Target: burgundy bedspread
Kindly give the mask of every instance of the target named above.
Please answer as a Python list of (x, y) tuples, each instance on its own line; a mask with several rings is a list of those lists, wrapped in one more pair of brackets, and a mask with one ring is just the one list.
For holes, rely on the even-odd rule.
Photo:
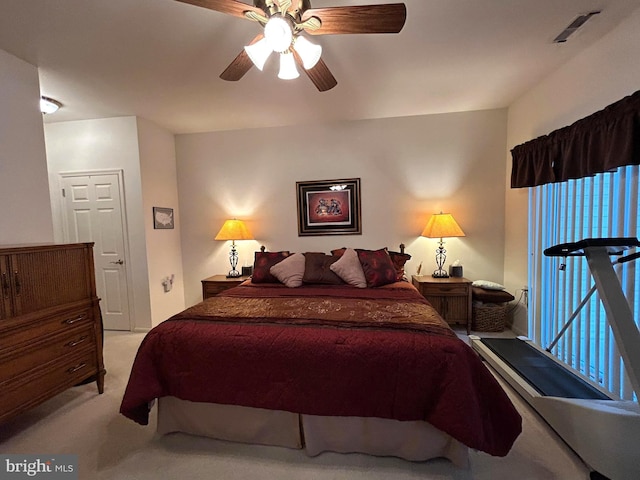
[[(152, 399), (170, 395), (185, 400), (282, 410), (312, 415), (376, 417), (401, 420), (425, 420), (470, 447), (498, 456), (505, 456), (521, 431), (521, 418), (504, 391), (473, 350), (453, 333), (412, 286), (398, 283), (395, 288), (362, 289), (332, 286), (299, 288), (240, 286), (188, 309), (152, 329), (142, 342), (135, 360), (119, 412), (142, 425), (147, 424)], [(260, 298), (268, 305), (261, 315), (247, 307)], [(393, 322), (403, 311), (409, 313), (410, 321)], [(245, 314), (244, 318), (226, 316), (224, 302), (234, 314)], [(306, 303), (298, 298), (301, 294), (311, 294)], [(292, 315), (297, 306), (299, 315)]]

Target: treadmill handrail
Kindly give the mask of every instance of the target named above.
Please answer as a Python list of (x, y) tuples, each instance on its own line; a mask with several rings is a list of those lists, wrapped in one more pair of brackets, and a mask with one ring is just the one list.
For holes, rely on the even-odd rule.
[(640, 241), (635, 237), (621, 237), (619, 238), (588, 238), (580, 240), (576, 242), (571, 242), (559, 244), (547, 248), (543, 251), (545, 256), (558, 256), (562, 257), (573, 256), (585, 256), (584, 249), (591, 247), (606, 247), (609, 255), (620, 255), (626, 250), (631, 248), (640, 247)]

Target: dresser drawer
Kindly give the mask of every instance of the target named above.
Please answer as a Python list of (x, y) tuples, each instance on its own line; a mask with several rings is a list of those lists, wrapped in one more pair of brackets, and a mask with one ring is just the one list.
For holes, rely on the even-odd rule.
[(423, 286), (423, 290), (425, 295), (466, 295), (469, 293), (469, 289), (467, 285), (461, 284), (431, 284), (427, 286)]
[(44, 337), (49, 337), (61, 333), (70, 332), (80, 327), (93, 327), (93, 316), (91, 307), (86, 307), (81, 309), (71, 310), (55, 315), (39, 317), (41, 318), (31, 318), (28, 322), (18, 323), (11, 328), (4, 330), (0, 330), (0, 342), (3, 346), (3, 351), (16, 348), (21, 348), (22, 344), (35, 342)]
[(215, 275), (201, 281), (202, 283), (203, 300), (219, 294), (228, 289), (235, 287), (239, 285), (250, 277), (245, 276), (229, 278), (223, 275)]
[(76, 354), (80, 351), (90, 349), (95, 351), (95, 333), (92, 326), (84, 326), (68, 332), (64, 331), (56, 335), (50, 336), (44, 336), (10, 351), (1, 350), (0, 355), (0, 383), (29, 370), (63, 357)]
[(6, 382), (0, 382), (0, 419), (0, 423), (6, 418), (26, 410), (71, 387), (97, 373), (97, 359), (95, 351), (88, 351), (60, 358), (55, 361), (35, 369), (27, 373)]
[[(226, 284), (204, 284), (203, 287), (203, 298), (208, 298), (216, 295), (230, 288), (230, 285)], [(234, 286), (236, 285), (231, 285)]]

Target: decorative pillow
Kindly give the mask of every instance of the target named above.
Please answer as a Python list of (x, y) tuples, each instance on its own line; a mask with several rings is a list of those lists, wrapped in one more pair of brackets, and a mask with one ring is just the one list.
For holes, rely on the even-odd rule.
[(491, 290), (504, 290), (505, 286), (495, 282), (484, 280), (477, 280), (473, 282), (472, 281), (472, 286)]
[(404, 266), (407, 261), (411, 259), (411, 255), (403, 253), (398, 252), (388, 251), (390, 257), (393, 263), (396, 270), (396, 280), (400, 281), (405, 279), (405, 273)]
[(352, 249), (345, 249), (343, 255), (337, 260), (330, 265), (330, 269), (340, 277), (345, 282), (350, 285), (360, 288), (366, 288), (367, 286), (366, 278), (356, 251)]
[(396, 269), (386, 248), (373, 251), (371, 250), (356, 249), (363, 270), (365, 275), (366, 281), (368, 287), (376, 287), (396, 282), (397, 274)]
[(343, 248), (332, 250), (331, 253), (333, 256), (338, 257), (338, 258), (342, 256), (347, 249), (348, 248), (344, 247)]
[(286, 286), (291, 288), (300, 287), (302, 284), (302, 280), (305, 270), (305, 256), (301, 253), (295, 253), (273, 265), (270, 269), (270, 273)]
[(344, 282), (339, 276), (330, 269), (331, 265), (337, 261), (339, 258), (321, 253), (307, 252), (305, 255), (305, 264), (302, 282), (308, 284), (343, 284)]
[(290, 255), (288, 251), (282, 251), (278, 252), (255, 252), (255, 256), (253, 273), (251, 279), (252, 283), (279, 283), (278, 279), (270, 273), (270, 268)]
[(506, 291), (502, 290), (498, 290), (486, 289), (472, 286), (472, 300), (477, 301), (488, 303), (504, 303), (512, 301), (516, 298), (513, 295)]

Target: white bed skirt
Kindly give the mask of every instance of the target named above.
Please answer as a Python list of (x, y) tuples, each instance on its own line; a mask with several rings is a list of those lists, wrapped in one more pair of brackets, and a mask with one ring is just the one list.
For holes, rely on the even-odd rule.
[(288, 412), (227, 405), (192, 402), (170, 397), (161, 397), (158, 403), (158, 415), (157, 430), (159, 434), (178, 432), (246, 443), (279, 446), (299, 449), (304, 448), (308, 455), (314, 456), (326, 451), (345, 453), (363, 453), (379, 456), (394, 456), (413, 461), (422, 461), (442, 457), (461, 467), (468, 467), (468, 447), (426, 422), (418, 421), (400, 421), (388, 419), (360, 417), (332, 417), (304, 415)]

